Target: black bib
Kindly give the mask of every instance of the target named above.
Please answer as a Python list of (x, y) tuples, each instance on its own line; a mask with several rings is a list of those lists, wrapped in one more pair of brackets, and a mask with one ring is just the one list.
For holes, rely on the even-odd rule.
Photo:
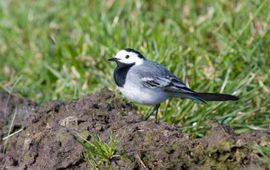
[(129, 64), (127, 64), (117, 63), (117, 66), (115, 70), (114, 71), (114, 77), (115, 83), (116, 83), (118, 87), (123, 87), (125, 83), (127, 74), (130, 69), (135, 63)]

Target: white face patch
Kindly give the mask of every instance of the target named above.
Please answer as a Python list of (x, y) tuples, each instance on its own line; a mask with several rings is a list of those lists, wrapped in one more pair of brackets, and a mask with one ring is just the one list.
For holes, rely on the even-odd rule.
[(140, 58), (137, 53), (133, 52), (129, 52), (125, 50), (122, 50), (118, 52), (114, 58), (116, 58), (119, 60), (117, 61), (125, 64), (130, 64), (135, 63), (135, 65), (140, 65), (144, 62), (144, 58)]

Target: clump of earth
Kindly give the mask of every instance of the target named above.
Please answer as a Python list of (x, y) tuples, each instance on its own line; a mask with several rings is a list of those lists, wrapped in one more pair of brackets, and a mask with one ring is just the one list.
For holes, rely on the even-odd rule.
[[(143, 121), (141, 116), (134, 111), (130, 105), (124, 104), (109, 90), (101, 90), (103, 91), (83, 96), (76, 100), (69, 102), (53, 101), (41, 106), (12, 94), (4, 93), (0, 93), (0, 169), (92, 169), (91, 165), (87, 164), (84, 157), (84, 149), (81, 140), (78, 136), (85, 136), (87, 140), (91, 141), (91, 137), (85, 134), (90, 134), (97, 136), (103, 142), (109, 144), (113, 138), (115, 142), (115, 146), (114, 157), (106, 163), (99, 162), (100, 169), (216, 169), (267, 169), (267, 163), (262, 159), (262, 155), (253, 148), (256, 146), (270, 146), (270, 133), (265, 131), (255, 131), (239, 134), (234, 133), (233, 129), (217, 123), (212, 123), (210, 129), (204, 137), (197, 139), (192, 137), (187, 133), (183, 133), (175, 126), (167, 124), (162, 122), (157, 124), (153, 121)], [(9, 126), (12, 122), (13, 126)]]

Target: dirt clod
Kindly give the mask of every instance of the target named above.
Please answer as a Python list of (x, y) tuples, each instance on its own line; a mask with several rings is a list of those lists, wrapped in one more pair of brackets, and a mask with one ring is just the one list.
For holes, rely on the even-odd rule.
[[(163, 123), (156, 124), (154, 121), (142, 121), (141, 116), (135, 113), (130, 105), (123, 105), (119, 99), (115, 97), (111, 91), (103, 90), (101, 92), (84, 96), (77, 100), (67, 103), (55, 101), (42, 106), (37, 106), (32, 102), (19, 98), (14, 95), (11, 96), (5, 93), (0, 93), (0, 132), (1, 138), (0, 147), (2, 151), (6, 142), (2, 140), (8, 133), (10, 117), (16, 108), (24, 108), (19, 111), (20, 118), (14, 120), (17, 127), (23, 127), (22, 131), (8, 138), (8, 143), (6, 153), (0, 153), (0, 169), (89, 169), (86, 164), (83, 158), (83, 149), (76, 136), (76, 133), (82, 135), (86, 132), (91, 132), (107, 143), (109, 143), (111, 134), (115, 140), (116, 144), (115, 156), (111, 161), (108, 168), (106, 164), (101, 168), (118, 169), (255, 169), (266, 169), (267, 165), (254, 150), (252, 146), (259, 145), (270, 145), (270, 134), (265, 132), (259, 131), (238, 135), (230, 128), (213, 122), (212, 127), (204, 137), (200, 139), (194, 139), (189, 135), (178, 130), (174, 126)], [(7, 105), (7, 98), (10, 98)]]

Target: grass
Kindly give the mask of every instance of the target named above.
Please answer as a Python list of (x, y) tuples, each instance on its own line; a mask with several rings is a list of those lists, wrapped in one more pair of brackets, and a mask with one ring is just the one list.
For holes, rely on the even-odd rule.
[(79, 135), (80, 141), (78, 142), (82, 145), (83, 149), (83, 155), (84, 159), (89, 167), (89, 168), (94, 169), (104, 169), (104, 167), (109, 167), (110, 163), (110, 162), (113, 158), (117, 156), (118, 155), (114, 155), (116, 150), (116, 145), (115, 140), (111, 134), (109, 144), (106, 143), (100, 139), (101, 138), (97, 136), (90, 132), (89, 133), (86, 138), (84, 137)]
[[(54, 99), (63, 100), (75, 99), (84, 94), (97, 91), (105, 87), (116, 91), (112, 76), (114, 65), (108, 63), (107, 59), (114, 55), (119, 50), (127, 47), (131, 47), (140, 51), (148, 58), (160, 62), (184, 81), (193, 89), (197, 91), (217, 92), (228, 93), (240, 96), (240, 100), (236, 102), (231, 102), (200, 104), (193, 101), (173, 99), (161, 105), (160, 119), (167, 122), (180, 125), (181, 129), (199, 137), (205, 133), (208, 120), (215, 120), (235, 128), (239, 133), (253, 129), (264, 129), (269, 128), (270, 120), (270, 45), (270, 0), (233, 1), (217, 0), (146, 1), (122, 1), (110, 0), (106, 1), (74, 0), (57, 1), (49, 0), (30, 1), (8, 0), (0, 2), (0, 87), (7, 91), (13, 91), (23, 96), (41, 103)], [(139, 106), (138, 111), (145, 113), (148, 108)], [(13, 88), (14, 84), (18, 78), (21, 78), (19, 83)]]
[(260, 157), (261, 160), (267, 164), (268, 170), (270, 167), (270, 157), (269, 159), (270, 155), (270, 146), (263, 146), (255, 145), (257, 146), (253, 146), (254, 151), (258, 153), (257, 154), (259, 153)]

